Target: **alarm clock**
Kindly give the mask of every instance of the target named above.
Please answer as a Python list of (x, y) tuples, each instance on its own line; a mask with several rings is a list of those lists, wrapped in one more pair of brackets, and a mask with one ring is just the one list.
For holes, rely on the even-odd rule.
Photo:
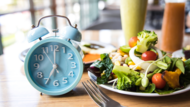
[[(81, 51), (79, 47), (77, 45), (73, 45), (72, 42), (73, 41), (81, 42), (81, 34), (76, 27), (77, 26), (73, 27), (70, 22), (68, 18), (64, 16), (54, 15), (49, 15), (51, 16), (46, 16), (41, 18), (38, 23), (37, 27), (33, 26), (33, 29), (28, 33), (27, 38), (29, 42), (35, 41), (35, 40), (39, 39), (41, 40), (31, 47), (26, 56), (24, 63), (24, 68), (26, 76), (30, 84), (36, 89), (42, 93), (49, 95), (55, 96), (64, 94), (72, 90), (79, 82), (82, 76), (83, 72), (83, 63), (81, 55)], [(45, 18), (47, 18), (48, 17), (59, 17), (66, 18), (68, 21), (70, 26), (67, 26), (64, 31), (64, 38), (60, 37), (61, 36), (56, 36), (56, 34), (59, 30), (58, 29), (54, 29), (55, 36), (52, 36), (45, 39), (41, 38), (49, 33), (49, 32), (45, 27), (39, 26), (40, 21)]]

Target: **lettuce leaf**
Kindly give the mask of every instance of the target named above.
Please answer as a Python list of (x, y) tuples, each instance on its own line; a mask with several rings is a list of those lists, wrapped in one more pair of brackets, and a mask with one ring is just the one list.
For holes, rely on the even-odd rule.
[(150, 84), (148, 86), (144, 91), (146, 93), (150, 93), (155, 92), (153, 91), (157, 88), (156, 87), (154, 83)]
[(166, 83), (165, 87), (162, 89), (157, 89), (154, 91), (160, 95), (169, 94), (174, 92), (175, 90), (176, 92), (176, 89), (172, 89), (168, 87), (170, 86)]
[(180, 84), (182, 87), (186, 87), (189, 83), (190, 85), (190, 59), (189, 59), (184, 62), (185, 64), (185, 74), (181, 74), (180, 77)]
[(100, 55), (101, 61), (97, 60), (99, 61), (94, 62), (91, 66), (93, 66), (100, 69), (100, 72), (103, 73), (104, 71), (105, 74), (100, 77), (97, 78), (97, 83), (99, 84), (103, 84), (107, 83), (108, 80), (113, 68), (113, 64), (110, 58), (109, 59), (109, 54), (105, 54), (107, 53), (103, 54)]
[(161, 90), (158, 89), (154, 91), (160, 95), (169, 94), (174, 92), (176, 90)]

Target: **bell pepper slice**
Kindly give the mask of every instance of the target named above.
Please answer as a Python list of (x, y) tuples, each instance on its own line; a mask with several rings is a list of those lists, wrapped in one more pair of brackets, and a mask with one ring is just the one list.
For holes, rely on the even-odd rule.
[(174, 89), (180, 87), (179, 78), (179, 77), (181, 74), (182, 73), (180, 69), (177, 68), (175, 71), (164, 71), (163, 75), (163, 79), (168, 83), (169, 87), (173, 88)]

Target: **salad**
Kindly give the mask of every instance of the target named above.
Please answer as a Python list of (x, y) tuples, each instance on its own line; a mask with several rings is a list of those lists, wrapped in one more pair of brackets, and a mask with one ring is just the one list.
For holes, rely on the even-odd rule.
[(158, 38), (154, 31), (149, 31), (146, 30), (139, 32), (137, 37), (133, 37), (128, 41), (129, 45), (125, 45), (120, 47), (116, 52), (112, 52), (108, 54), (105, 53), (100, 55), (100, 59), (91, 64), (88, 70), (96, 76), (97, 76), (97, 84), (112, 84), (112, 87), (121, 90), (136, 92), (149, 93), (168, 94), (178, 90), (184, 89), (188, 85), (190, 84), (190, 59), (180, 58), (174, 58), (170, 57), (170, 55), (163, 51), (155, 47), (158, 40)]

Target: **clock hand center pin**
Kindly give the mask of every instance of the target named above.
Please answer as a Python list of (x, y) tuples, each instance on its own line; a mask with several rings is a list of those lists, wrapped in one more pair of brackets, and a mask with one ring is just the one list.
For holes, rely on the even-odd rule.
[(57, 64), (53, 64), (53, 69), (57, 69), (58, 65), (57, 67)]

